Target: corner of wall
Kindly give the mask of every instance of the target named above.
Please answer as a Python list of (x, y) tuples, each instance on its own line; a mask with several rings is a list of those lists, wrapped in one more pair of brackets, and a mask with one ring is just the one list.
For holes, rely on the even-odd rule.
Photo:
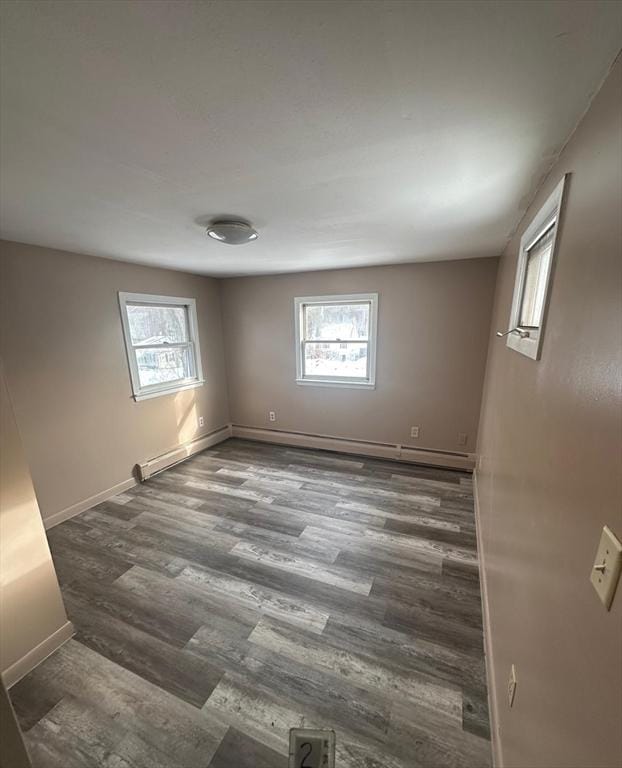
[(475, 515), (477, 547), (479, 562), (480, 590), (481, 594), (485, 661), (487, 684), (488, 705), (490, 721), (493, 768), (503, 768), (503, 760), (502, 745), (500, 739), (496, 676), (488, 599), (487, 576), (481, 526), (478, 491), (479, 454), (476, 459), (476, 467), (473, 471), (473, 491)]

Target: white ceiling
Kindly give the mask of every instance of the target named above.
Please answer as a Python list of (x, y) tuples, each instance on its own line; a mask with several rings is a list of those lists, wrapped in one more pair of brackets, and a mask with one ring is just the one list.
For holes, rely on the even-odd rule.
[[(103, 1), (45, 2), (2, 2), (1, 228), (3, 238), (96, 255), (214, 275), (248, 274), (499, 255), (538, 185), (599, 86), (622, 43), (622, 2), (354, 2), (349, 0), (274, 2)], [(218, 213), (248, 217), (261, 232), (258, 242), (230, 248), (207, 238), (199, 222)]]

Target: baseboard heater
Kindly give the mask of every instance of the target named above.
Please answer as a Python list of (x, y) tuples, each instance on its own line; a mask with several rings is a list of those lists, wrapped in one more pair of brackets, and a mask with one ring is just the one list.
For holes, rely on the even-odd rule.
[(232, 425), (232, 436), (245, 439), (298, 447), (311, 448), (400, 461), (407, 463), (423, 464), (431, 466), (472, 471), (475, 466), (475, 454), (461, 453), (431, 449), (419, 448), (390, 443), (383, 443), (309, 433), (293, 432), (260, 428)]
[(179, 463), (185, 460), (191, 456), (227, 439), (231, 436), (231, 426), (227, 425), (189, 442), (179, 446), (172, 450), (136, 466), (139, 479), (142, 483), (154, 475)]

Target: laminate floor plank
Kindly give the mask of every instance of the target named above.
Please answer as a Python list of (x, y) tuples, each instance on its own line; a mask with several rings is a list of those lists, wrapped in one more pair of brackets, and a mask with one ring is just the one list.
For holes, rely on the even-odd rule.
[[(306, 704), (299, 704), (283, 696), (273, 687), (262, 687), (250, 678), (243, 680), (238, 676), (226, 674), (203, 707), (203, 711), (246, 733), (269, 748), (283, 755), (288, 755), (288, 732), (291, 727), (319, 728), (330, 727), (322, 715), (315, 714)], [(367, 739), (340, 728), (336, 743), (336, 764), (341, 768), (408, 768), (410, 764), (394, 756), (393, 751), (385, 745), (380, 746), (371, 739)]]
[[(91, 758), (85, 765), (99, 765), (99, 744), (120, 743), (125, 739), (148, 746), (148, 752), (140, 749), (129, 764), (147, 768), (154, 756), (161, 753), (166, 758), (154, 764), (184, 767), (205, 765), (215, 752), (226, 731), (226, 727), (216, 719), (108, 659), (75, 640), (70, 640), (30, 674), (44, 690), (55, 690), (63, 694), (59, 704), (26, 733), (26, 746), (36, 754), (41, 749), (55, 748), (70, 760), (75, 751), (71, 744), (75, 744)], [(117, 727), (121, 728), (123, 739), (115, 733)], [(85, 728), (79, 723), (82, 718), (89, 723)], [(81, 744), (76, 737), (81, 734), (84, 738)], [(68, 706), (72, 701), (78, 702), (77, 706)], [(44, 767), (49, 763), (39, 762)]]
[(173, 624), (183, 629), (183, 638), (182, 645), (186, 645), (202, 626), (220, 627), (224, 621), (227, 627), (232, 620), (238, 626), (246, 626), (246, 636), (248, 636), (262, 615), (254, 608), (230, 601), (222, 592), (205, 590), (191, 584), (138, 567), (134, 567), (121, 576), (114, 586), (141, 604), (151, 601), (153, 618), (157, 621), (158, 617), (169, 617)]
[(443, 680), (464, 690), (480, 691), (485, 684), (485, 668), (483, 659), (421, 638), (412, 636), (373, 622), (363, 622), (343, 616), (330, 618), (323, 633), (332, 643), (352, 650), (359, 654), (380, 662), (390, 668), (406, 671), (418, 671), (432, 678)]
[(359, 687), (390, 699), (411, 699), (422, 702), (427, 706), (439, 709), (458, 722), (462, 716), (462, 696), (457, 686), (436, 682), (430, 677), (416, 672), (404, 673), (331, 642), (325, 634), (321, 639), (270, 619), (262, 618), (249, 637), (250, 642), (281, 654), (301, 663), (331, 674), (340, 681), (345, 678)]
[[(102, 549), (125, 565), (140, 565), (174, 575), (180, 572), (187, 563), (174, 556), (148, 546), (143, 546), (127, 538), (128, 532), (113, 532), (108, 529), (94, 528), (80, 518), (74, 518), (63, 524), (62, 529), (58, 527), (58, 536), (71, 548), (74, 543), (99, 559)], [(55, 554), (60, 552), (58, 546), (54, 545)]]
[(186, 650), (181, 649), (130, 625), (95, 608), (82, 596), (66, 595), (65, 600), (67, 609), (72, 618), (76, 632), (75, 639), (110, 660), (156, 685), (183, 700), (198, 707), (203, 705), (222, 676), (224, 670), (212, 665)]
[(386, 612), (387, 603), (384, 598), (364, 595), (311, 577), (300, 573), (286, 572), (263, 561), (256, 561), (233, 557), (221, 570), (224, 576), (233, 577), (266, 589), (273, 593), (276, 597), (294, 604), (298, 602), (312, 607), (323, 614), (340, 613), (363, 619), (370, 618), (380, 621)]
[(209, 764), (209, 768), (258, 768), (287, 768), (288, 760), (286, 756), (280, 754), (269, 748), (242, 732), (233, 727), (229, 728), (216, 753)]
[(471, 477), (464, 472), (349, 455), (230, 439), (48, 530), (49, 544), (76, 636), (13, 687), (10, 692), (36, 768), (286, 768), (290, 727), (329, 727), (337, 733), (337, 768), (489, 768), (491, 761), (478, 560)]
[[(203, 613), (199, 612), (193, 604), (192, 610), (185, 609), (186, 603), (178, 599), (174, 602), (164, 600), (167, 594), (166, 589), (172, 580), (149, 570), (134, 566), (124, 573), (121, 577), (111, 584), (106, 584), (95, 580), (75, 582), (63, 589), (63, 594), (68, 598), (84, 599), (96, 611), (102, 612), (114, 620), (118, 620), (176, 647), (183, 647), (205, 621), (210, 609), (205, 608)], [(149, 586), (145, 589), (135, 588), (137, 573), (147, 575), (143, 579)], [(69, 619), (73, 618), (69, 610)]]
[(321, 562), (284, 555), (276, 550), (272, 550), (261, 546), (244, 542), (240, 542), (231, 550), (231, 554), (240, 558), (263, 563), (273, 568), (296, 574), (350, 591), (369, 596), (374, 579), (338, 566), (327, 566)]
[(52, 556), (59, 582), (63, 586), (84, 580), (95, 579), (101, 582), (110, 583), (131, 567), (131, 564), (104, 551), (100, 553), (93, 552), (90, 547), (67, 542), (57, 533), (53, 533), (53, 538), (50, 542)]
[(328, 618), (328, 613), (319, 610), (309, 603), (305, 604), (296, 599), (290, 599), (286, 594), (271, 588), (259, 587), (253, 582), (212, 569), (195, 566), (187, 566), (175, 580), (196, 585), (211, 593), (217, 592), (224, 599), (239, 603), (246, 607), (254, 608), (263, 614), (279, 618), (289, 623), (306, 627), (317, 633), (321, 633)]
[(490, 746), (488, 740), (454, 727), (440, 712), (413, 704), (397, 703), (392, 710), (391, 723), (388, 736), (391, 741), (395, 740), (395, 751), (399, 757), (415, 768), (489, 768), (491, 764)]

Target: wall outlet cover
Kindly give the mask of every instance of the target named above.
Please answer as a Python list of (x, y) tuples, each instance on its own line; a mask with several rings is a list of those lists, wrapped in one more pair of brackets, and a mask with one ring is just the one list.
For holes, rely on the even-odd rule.
[(622, 569), (622, 544), (608, 526), (604, 526), (602, 532), (590, 578), (595, 591), (607, 610), (610, 610)]
[(276, 421), (276, 415), (275, 411), (269, 411), (269, 421), (272, 422)]
[(203, 427), (204, 425), (204, 418), (203, 416), (199, 416), (198, 421), (199, 427)]
[(419, 426), (412, 426), (411, 428), (411, 432), (410, 434), (411, 438), (419, 438), (419, 434), (420, 430)]

